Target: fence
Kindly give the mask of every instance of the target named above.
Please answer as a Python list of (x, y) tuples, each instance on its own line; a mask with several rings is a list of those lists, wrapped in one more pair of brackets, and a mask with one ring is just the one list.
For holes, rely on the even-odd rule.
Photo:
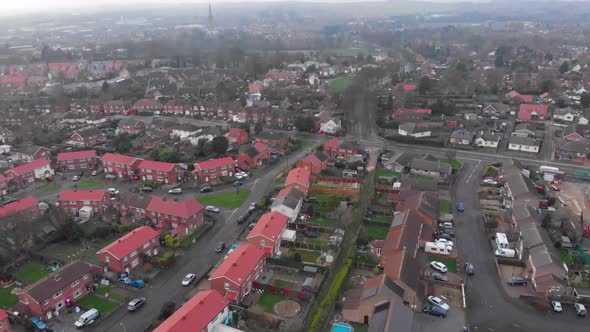
[(348, 195), (357, 195), (361, 193), (360, 189), (351, 189), (333, 188), (315, 187), (311, 187), (310, 189), (309, 187), (309, 192), (314, 193), (330, 193)]
[(358, 184), (362, 183), (362, 179), (360, 178), (351, 178), (333, 177), (319, 177), (317, 182), (325, 182), (344, 183), (358, 183)]
[(298, 248), (322, 251), (326, 249), (326, 246), (308, 243), (300, 242), (282, 241), (281, 243), (281, 247), (292, 248)]

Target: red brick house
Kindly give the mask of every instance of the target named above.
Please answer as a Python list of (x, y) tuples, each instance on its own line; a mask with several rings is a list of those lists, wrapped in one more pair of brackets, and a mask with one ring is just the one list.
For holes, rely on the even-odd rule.
[(48, 319), (52, 317), (55, 311), (64, 308), (67, 298), (75, 302), (91, 291), (94, 283), (93, 276), (93, 266), (80, 260), (77, 260), (65, 265), (59, 270), (36, 282), (26, 287), (19, 295), (19, 302), (17, 307), (22, 308), (21, 312), (28, 312), (30, 315), (42, 317)]
[(157, 327), (153, 332), (190, 332), (194, 331), (203, 332), (211, 332), (215, 330), (215, 326), (224, 324), (224, 322), (229, 315), (229, 307), (230, 301), (214, 290), (205, 290), (199, 292), (183, 305), (175, 312)]
[(192, 172), (194, 178), (202, 183), (213, 183), (217, 182), (219, 177), (230, 177), (234, 176), (235, 172), (235, 162), (232, 157), (225, 157), (221, 158), (213, 159), (201, 162), (195, 163), (194, 168)]
[(90, 128), (84, 129), (74, 132), (68, 143), (69, 144), (83, 147), (87, 147), (95, 145), (103, 141), (104, 140), (104, 136), (101, 131), (94, 127)]
[(120, 134), (126, 133), (132, 135), (141, 135), (145, 133), (146, 127), (146, 123), (140, 119), (130, 118), (124, 118), (118, 123), (117, 128), (117, 133)]
[(103, 105), (103, 110), (105, 114), (122, 114), (127, 110), (128, 106), (128, 104), (122, 101), (118, 100), (111, 100), (113, 101), (109, 101), (104, 104)]
[(249, 140), (249, 136), (247, 132), (244, 129), (240, 128), (232, 128), (226, 135), (227, 140), (230, 145), (233, 144), (240, 145), (244, 144)]
[(138, 166), (139, 170), (139, 174), (143, 181), (154, 181), (162, 183), (171, 184), (177, 183), (182, 177), (181, 168), (177, 164), (171, 163), (148, 160), (142, 160)]
[(95, 150), (84, 150), (86, 151), (67, 152), (59, 153), (57, 157), (57, 169), (62, 172), (68, 171), (79, 170), (94, 170), (96, 167), (98, 161)]
[(125, 178), (132, 177), (136, 174), (139, 165), (142, 159), (135, 157), (119, 154), (107, 153), (101, 157), (101, 161), (103, 165), (105, 172), (108, 173), (113, 174), (120, 178)]
[(156, 224), (156, 228), (159, 230), (169, 231), (172, 235), (182, 238), (196, 230), (199, 226), (203, 224), (203, 215), (204, 207), (192, 197), (184, 201), (174, 200), (153, 196), (146, 209), (146, 217)]
[(257, 142), (253, 145), (245, 148), (241, 150), (237, 157), (238, 165), (239, 168), (245, 170), (249, 170), (261, 165), (264, 160), (270, 159), (270, 152), (267, 144), (261, 142)]
[(93, 208), (95, 214), (102, 215), (106, 209), (108, 198), (106, 191), (102, 190), (63, 190), (58, 196), (57, 200), (61, 208), (72, 215), (76, 216), (81, 208), (85, 206), (89, 206)]
[(175, 99), (168, 101), (164, 106), (163, 112), (164, 114), (181, 116), (185, 115), (189, 107), (186, 103), (186, 102), (180, 99)]
[(42, 212), (40, 210), (38, 201), (32, 196), (28, 196), (23, 198), (7, 204), (0, 206), (0, 218), (7, 217), (12, 215), (19, 214), (20, 218), (29, 220), (33, 220), (40, 216)]
[(160, 112), (163, 108), (162, 104), (156, 100), (150, 99), (141, 99), (137, 101), (134, 103), (133, 108), (139, 112)]
[(350, 159), (351, 156), (359, 154), (359, 150), (357, 145), (355, 143), (348, 141), (341, 142), (338, 138), (334, 138), (325, 143), (323, 152), (329, 157), (338, 158), (342, 158), (346, 160)]
[(285, 181), (285, 187), (293, 187), (299, 190), (305, 194), (306, 196), (310, 185), (310, 177), (311, 173), (310, 170), (303, 168), (295, 168), (289, 172)]
[(119, 194), (119, 200), (117, 203), (118, 210), (120, 214), (120, 224), (128, 224), (132, 223), (143, 224), (146, 218), (146, 210), (151, 200), (151, 196), (140, 194), (136, 194), (129, 192), (123, 192)]
[(264, 250), (265, 257), (273, 257), (279, 252), (281, 241), (281, 237), (288, 224), (288, 216), (276, 211), (263, 214), (254, 227), (247, 236), (247, 241), (254, 246)]
[(39, 159), (45, 159), (49, 160), (51, 157), (51, 152), (48, 148), (40, 146), (32, 145), (26, 145), (26, 146), (19, 148), (19, 150), (14, 152), (20, 159), (29, 162)]
[(3, 143), (8, 143), (13, 142), (16, 138), (16, 134), (12, 131), (6, 128), (4, 128), (0, 133), (0, 137)]
[(0, 332), (10, 332), (12, 331), (8, 318), (8, 316), (4, 310), (0, 309)]
[(289, 143), (288, 139), (286, 138), (284, 134), (281, 134), (273, 132), (262, 132), (255, 138), (255, 142), (262, 142), (267, 144), (269, 148), (270, 154), (278, 154), (282, 155), (286, 153), (286, 149)]
[(0, 174), (0, 195), (5, 195), (7, 194), (8, 184), (8, 180), (4, 175)]
[(126, 272), (138, 268), (141, 262), (140, 254), (143, 253), (149, 256), (154, 256), (158, 254), (160, 247), (159, 238), (160, 234), (152, 228), (148, 226), (143, 226), (133, 230), (97, 252), (97, 254), (101, 262), (105, 263), (108, 270), (119, 273)]
[(318, 151), (319, 152), (312, 153), (308, 155), (297, 164), (298, 168), (303, 168), (309, 170), (313, 174), (319, 174), (323, 170), (327, 168), (328, 160), (327, 156), (323, 153)]
[(521, 104), (519, 109), (518, 116), (518, 120), (525, 121), (542, 121), (548, 119), (548, 106), (541, 104)]
[(9, 182), (13, 182), (17, 185), (22, 186), (27, 185), (33, 183), (35, 179), (43, 179), (52, 176), (54, 172), (50, 165), (48, 160), (44, 159), (37, 159), (25, 164), (21, 165), (9, 170), (5, 173), (7, 178)]
[(240, 303), (249, 294), (252, 289), (253, 282), (259, 277), (264, 268), (264, 250), (256, 247), (248, 243), (245, 243), (236, 248), (211, 274), (209, 278), (211, 289), (215, 290), (234, 303)]

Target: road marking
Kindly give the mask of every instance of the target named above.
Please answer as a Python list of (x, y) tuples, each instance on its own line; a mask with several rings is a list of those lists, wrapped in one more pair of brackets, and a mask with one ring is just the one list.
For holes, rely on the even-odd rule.
[(251, 188), (251, 191), (253, 191), (257, 183), (259, 182), (260, 178), (257, 178)]
[(236, 212), (237, 212), (239, 208), (234, 209), (233, 211), (228, 218), (227, 217), (225, 221), (224, 224), (228, 222), (227, 221), (231, 219)]
[(474, 174), (477, 169), (478, 169), (481, 162), (481, 159), (477, 164), (473, 171), (469, 176), (465, 182), (466, 183), (468, 183)]

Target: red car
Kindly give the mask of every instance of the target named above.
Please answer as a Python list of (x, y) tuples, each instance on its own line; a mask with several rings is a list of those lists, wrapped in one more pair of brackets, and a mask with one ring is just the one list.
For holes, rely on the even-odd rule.
[(132, 178), (136, 181), (139, 181), (141, 179), (139, 175), (136, 175)]

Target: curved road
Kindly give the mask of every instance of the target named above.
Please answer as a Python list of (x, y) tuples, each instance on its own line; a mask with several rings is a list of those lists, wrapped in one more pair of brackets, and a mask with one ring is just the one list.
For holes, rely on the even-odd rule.
[(476, 275), (466, 278), (467, 319), (472, 331), (502, 331), (519, 332), (542, 331), (553, 332), (561, 330), (566, 331), (590, 331), (590, 318), (578, 318), (574, 315), (571, 306), (565, 306), (565, 312), (561, 314), (539, 311), (521, 301), (508, 297), (500, 283), (498, 275), (490, 245), (483, 224), (479, 209), (478, 186), (482, 175), (483, 163), (478, 163), (473, 161), (461, 160), (464, 164), (464, 168), (459, 174), (452, 189), (452, 194), (455, 202), (463, 201), (465, 207), (465, 212), (455, 214), (458, 247), (461, 253), (462, 262), (467, 261), (472, 262), (476, 269)]

